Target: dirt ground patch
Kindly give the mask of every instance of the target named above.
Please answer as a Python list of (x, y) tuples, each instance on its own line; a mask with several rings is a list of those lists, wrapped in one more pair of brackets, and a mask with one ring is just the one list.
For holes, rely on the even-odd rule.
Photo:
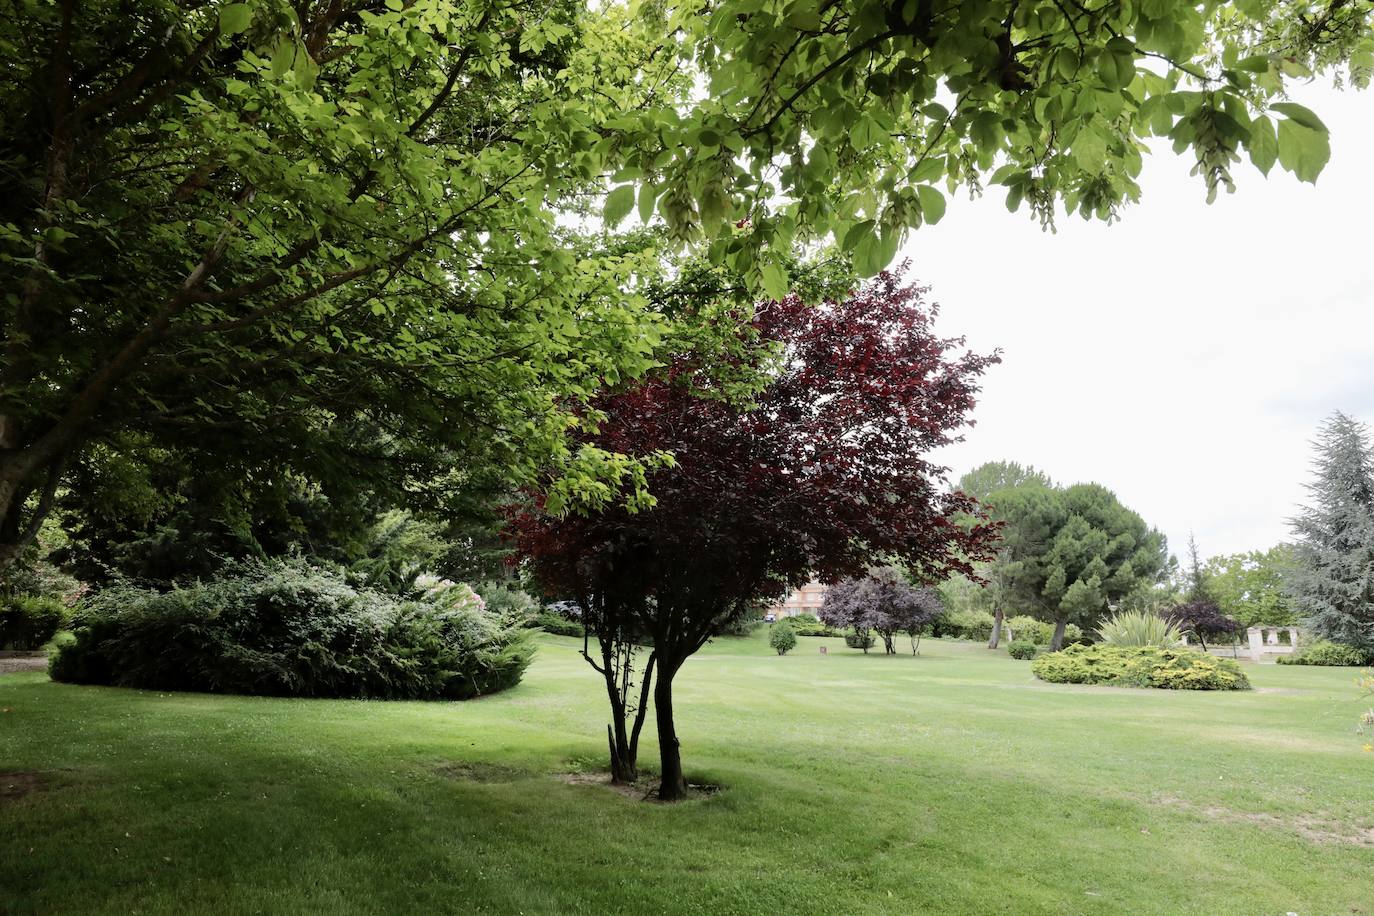
[(1192, 812), (1208, 819), (1229, 823), (1245, 823), (1296, 835), (1315, 845), (1350, 845), (1374, 849), (1374, 824), (1352, 825), (1313, 814), (1299, 813), (1285, 817), (1264, 812), (1248, 812), (1215, 805), (1198, 805), (1172, 795), (1155, 795), (1152, 800), (1157, 804)]
[(452, 779), (480, 783), (508, 783), (531, 774), (512, 768), (494, 764), (478, 762), (448, 762), (440, 765), (434, 769), (439, 775)]
[(49, 661), (46, 654), (35, 654), (12, 655), (0, 656), (0, 674), (30, 671), (46, 670)]
[(44, 787), (47, 781), (43, 774), (35, 772), (15, 771), (17, 772), (0, 772), (0, 803), (16, 800), (38, 791)]
[[(600, 786), (637, 801), (657, 801), (657, 782), (651, 778), (633, 784), (612, 784), (610, 775), (606, 773), (566, 773), (557, 775), (558, 780), (570, 785), (587, 786)], [(688, 801), (713, 796), (722, 790), (721, 786), (709, 784), (698, 784), (688, 783)]]

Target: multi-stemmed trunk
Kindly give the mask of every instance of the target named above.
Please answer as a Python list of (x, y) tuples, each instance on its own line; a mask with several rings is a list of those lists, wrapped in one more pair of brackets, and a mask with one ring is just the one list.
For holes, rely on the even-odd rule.
[(639, 738), (647, 711), (648, 692), (653, 681), (656, 653), (651, 652), (645, 664), (636, 703), (633, 691), (635, 645), (629, 638), (619, 635), (597, 637), (600, 651), (600, 663), (594, 660), (588, 649), (589, 638), (584, 636), (583, 657), (603, 676), (612, 713), (612, 721), (606, 725), (612, 782), (618, 784), (632, 784), (638, 780), (637, 755)]

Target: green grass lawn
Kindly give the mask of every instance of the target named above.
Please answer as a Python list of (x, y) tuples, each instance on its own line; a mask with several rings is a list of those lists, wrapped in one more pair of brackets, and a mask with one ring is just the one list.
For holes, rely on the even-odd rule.
[[(795, 654), (777, 658), (761, 635), (710, 646), (679, 675), (677, 714), (689, 779), (723, 784), (718, 795), (669, 807), (628, 798), (601, 785), (569, 783), (567, 773), (599, 769), (605, 752), (605, 698), (600, 680), (576, 654), (575, 640), (547, 638), (521, 687), (467, 703), (304, 701), (158, 693), (53, 684), (41, 673), (0, 675), (0, 862), (0, 913), (86, 913), (1055, 913), (1374, 913), (1374, 756), (1363, 754), (1353, 730), (1360, 708), (1351, 670), (1246, 665), (1255, 692), (1181, 693), (1042, 685), (1023, 663), (969, 644), (926, 641), (920, 658), (864, 656), (835, 640), (802, 639)], [(644, 762), (656, 758), (649, 724)]]

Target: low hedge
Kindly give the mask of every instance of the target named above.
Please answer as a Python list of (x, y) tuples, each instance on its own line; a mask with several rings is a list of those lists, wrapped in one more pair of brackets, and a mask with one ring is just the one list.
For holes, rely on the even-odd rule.
[(1235, 661), (1216, 657), (1189, 648), (1133, 647), (1096, 644), (1071, 646), (1061, 651), (1043, 655), (1031, 663), (1032, 674), (1043, 680), (1056, 683), (1100, 684), (1109, 686), (1204, 690), (1250, 689), (1248, 679)]
[(1321, 640), (1298, 650), (1294, 654), (1278, 656), (1276, 660), (1279, 664), (1292, 665), (1333, 666), (1348, 666), (1355, 667), (1369, 664), (1374, 661), (1369, 655), (1353, 647), (1325, 640)]
[(1028, 640), (1023, 640), (1017, 639), (1008, 644), (1007, 650), (1009, 655), (1013, 658), (1020, 660), (1026, 660), (1033, 659), (1037, 655), (1038, 649), (1036, 644)]
[(540, 629), (553, 635), (570, 636), (581, 638), (584, 634), (584, 629), (581, 623), (558, 614), (546, 611), (529, 619), (529, 626)]
[(27, 651), (39, 649), (50, 640), (68, 621), (69, 613), (63, 603), (55, 598), (26, 596), (6, 599), (0, 605), (0, 649)]
[(108, 587), (86, 602), (73, 618), (73, 637), (51, 658), (50, 673), (55, 680), (165, 690), (184, 690), (281, 696), (398, 699), (463, 699), (507, 689), (519, 682), (535, 651), (531, 635), (518, 621), (491, 615), (468, 587), (444, 582), (413, 601), (351, 586), (340, 572), (293, 561), (254, 561), (230, 567), (215, 580), (165, 592), (127, 586)]

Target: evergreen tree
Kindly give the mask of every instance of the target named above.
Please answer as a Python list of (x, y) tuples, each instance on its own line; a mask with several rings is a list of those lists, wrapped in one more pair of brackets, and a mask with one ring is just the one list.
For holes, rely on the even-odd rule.
[(1297, 538), (1296, 563), (1291, 585), (1293, 595), (1313, 634), (1367, 651), (1374, 651), (1374, 462), (1365, 425), (1337, 411), (1325, 422), (1315, 443), (1314, 482), (1308, 485), (1311, 501), (1291, 523)]
[(1188, 600), (1192, 602), (1209, 600), (1206, 572), (1200, 558), (1200, 553), (1194, 535), (1190, 532), (1188, 543), (1189, 568), (1187, 574)]

